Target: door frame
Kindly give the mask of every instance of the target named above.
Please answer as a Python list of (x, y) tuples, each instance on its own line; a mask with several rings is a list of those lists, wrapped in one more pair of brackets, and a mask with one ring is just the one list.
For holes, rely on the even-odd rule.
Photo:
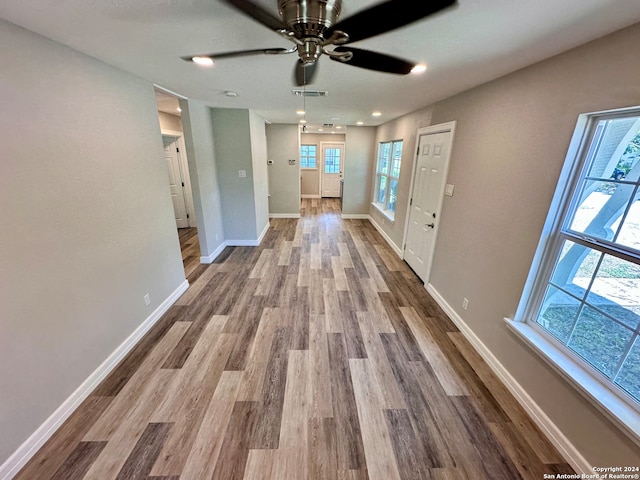
[[(425, 135), (444, 133), (451, 133), (451, 147), (445, 160), (444, 169), (444, 182), (442, 185), (437, 209), (442, 219), (442, 207), (444, 199), (444, 192), (448, 174), (449, 167), (455, 134), (456, 121), (443, 123), (417, 129), (415, 139), (414, 152), (409, 194), (406, 206), (406, 214), (402, 244), (402, 257), (404, 261), (406, 242), (409, 228), (409, 224), (411, 213), (411, 203), (413, 196), (414, 183), (418, 161), (419, 149), (421, 137)], [(429, 283), (435, 249), (435, 245), (437, 241), (440, 222), (438, 221), (435, 226), (433, 234), (434, 238), (431, 248), (427, 255), (428, 261), (428, 267), (425, 273), (424, 283), (425, 289)]]
[(322, 198), (323, 184), (324, 168), (325, 170), (324, 160), (324, 145), (340, 145), (342, 153), (341, 164), (341, 170), (340, 174), (344, 181), (344, 172), (346, 152), (346, 141), (320, 141), (320, 146), (319, 144), (321, 162), (319, 166), (319, 198)]
[(180, 171), (185, 185), (183, 192), (188, 216), (188, 227), (197, 227), (197, 222), (195, 216), (195, 210), (192, 189), (189, 172), (188, 161), (184, 139), (184, 132), (171, 130), (161, 129), (161, 135), (164, 136), (176, 137), (178, 142)]

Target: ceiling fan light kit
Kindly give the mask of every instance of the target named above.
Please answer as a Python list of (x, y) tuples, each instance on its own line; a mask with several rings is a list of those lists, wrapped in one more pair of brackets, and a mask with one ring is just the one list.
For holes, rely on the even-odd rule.
[(299, 58), (295, 65), (294, 78), (295, 85), (302, 86), (311, 84), (317, 72), (318, 59), (324, 54), (332, 60), (370, 70), (403, 75), (426, 71), (426, 66), (389, 55), (344, 45), (366, 39), (405, 26), (456, 4), (456, 0), (423, 0), (411, 2), (404, 0), (388, 0), (363, 10), (343, 20), (339, 20), (342, 9), (342, 0), (278, 0), (280, 19), (250, 0), (222, 0), (294, 44), (291, 48), (270, 48), (216, 53), (182, 57), (186, 61), (211, 66), (217, 59), (261, 54), (274, 55), (297, 53)]

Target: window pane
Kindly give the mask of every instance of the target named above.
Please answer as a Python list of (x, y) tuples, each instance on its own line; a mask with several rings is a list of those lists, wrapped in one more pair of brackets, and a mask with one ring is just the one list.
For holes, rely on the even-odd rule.
[(589, 152), (588, 159), (591, 163), (588, 176), (594, 178), (631, 181), (635, 182), (638, 178), (638, 172), (630, 172), (640, 157), (640, 135), (638, 121), (640, 117), (627, 117), (610, 120), (602, 120), (598, 122)]
[(379, 180), (378, 197), (377, 202), (382, 204), (384, 205), (386, 197), (387, 181), (387, 177), (383, 175), (382, 174), (379, 178)]
[(565, 292), (549, 285), (542, 305), (541, 312), (536, 321), (540, 325), (551, 333), (564, 343), (568, 340), (572, 328), (580, 308), (580, 302)]
[(588, 180), (584, 184), (578, 205), (570, 221), (570, 229), (592, 237), (612, 241), (619, 227), (620, 220), (629, 203), (634, 192), (634, 185), (626, 185), (609, 182)]
[(393, 212), (395, 212), (396, 203), (398, 186), (398, 180), (396, 179), (391, 179), (389, 183), (390, 187), (389, 195), (389, 199), (387, 209)]
[(391, 153), (391, 143), (381, 143), (379, 147), (379, 152), (377, 166), (377, 173), (388, 174), (389, 170), (390, 159)]
[(627, 247), (629, 247), (640, 251), (640, 199), (637, 192), (636, 195), (636, 199), (632, 204), (626, 217), (623, 222), (618, 235), (616, 239), (616, 243)]
[(640, 338), (637, 337), (634, 345), (625, 361), (615, 382), (617, 384), (638, 400), (640, 401)]
[(605, 255), (587, 299), (590, 304), (627, 325), (635, 330), (640, 322), (640, 265), (635, 264), (609, 255)]
[(584, 306), (574, 331), (569, 341), (568, 346), (590, 363), (597, 369), (609, 377), (613, 375), (633, 336), (631, 331), (588, 306)]
[(340, 173), (340, 148), (325, 148), (325, 173)]
[(575, 243), (570, 241), (565, 241), (562, 249), (560, 258), (556, 265), (552, 278), (553, 283), (580, 298), (584, 298), (586, 290), (588, 289), (601, 256), (600, 252)]

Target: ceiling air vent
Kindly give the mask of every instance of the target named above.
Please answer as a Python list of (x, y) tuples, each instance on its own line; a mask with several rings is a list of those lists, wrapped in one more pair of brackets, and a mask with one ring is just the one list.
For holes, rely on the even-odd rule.
[(332, 123), (323, 123), (323, 125), (322, 126), (326, 128), (330, 128), (334, 127), (334, 124)]
[(328, 91), (311, 90), (295, 89), (293, 91), (292, 89), (292, 94), (297, 95), (295, 96), (314, 97), (324, 97), (328, 96)]

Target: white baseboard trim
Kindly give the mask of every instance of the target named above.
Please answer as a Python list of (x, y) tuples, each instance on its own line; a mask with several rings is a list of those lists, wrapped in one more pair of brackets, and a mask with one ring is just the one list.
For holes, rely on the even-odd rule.
[(270, 218), (277, 219), (297, 219), (301, 218), (301, 217), (300, 213), (282, 214), (278, 214), (274, 213), (269, 215)]
[(341, 216), (342, 219), (358, 219), (371, 220), (371, 217), (367, 214), (348, 214), (342, 213)]
[(211, 255), (207, 256), (201, 256), (200, 259), (200, 263), (203, 264), (211, 264), (222, 252), (227, 245), (227, 243), (225, 240)]
[(373, 217), (369, 216), (369, 220), (376, 229), (383, 237), (396, 254), (403, 260), (403, 250), (395, 244), (382, 228), (381, 228), (373, 218)]
[(593, 468), (585, 458), (531, 397), (479, 338), (439, 293), (431, 283), (425, 286), (429, 293), (488, 365), (494, 373), (502, 382), (558, 451), (579, 475), (586, 474), (593, 474)]
[(99, 366), (52, 414), (0, 467), (0, 479), (9, 480), (15, 476), (64, 422), (79, 406), (133, 348), (140, 340), (187, 289), (189, 284), (186, 278), (183, 283), (160, 304), (148, 318)]

